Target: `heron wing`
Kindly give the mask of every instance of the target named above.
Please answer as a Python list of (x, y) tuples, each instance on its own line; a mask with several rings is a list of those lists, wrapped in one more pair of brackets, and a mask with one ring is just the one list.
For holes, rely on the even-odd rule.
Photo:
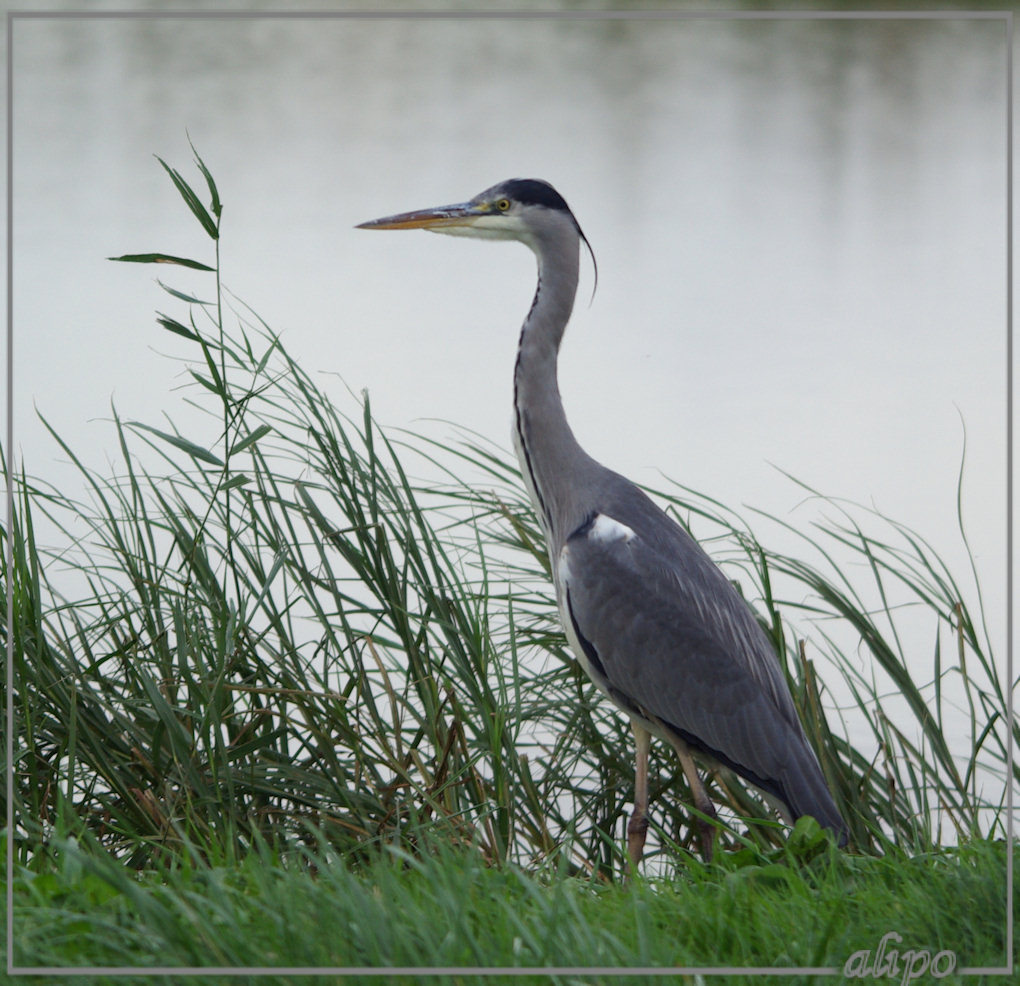
[(592, 515), (565, 540), (558, 559), (561, 606), (591, 676), (624, 710), (663, 724), (695, 750), (724, 764), (789, 805), (795, 814), (810, 812), (824, 822), (829, 806), (796, 802), (817, 800), (792, 790), (805, 772), (825, 789), (817, 763), (805, 738), (777, 659), (748, 606), (696, 542), (633, 486), (633, 496)]

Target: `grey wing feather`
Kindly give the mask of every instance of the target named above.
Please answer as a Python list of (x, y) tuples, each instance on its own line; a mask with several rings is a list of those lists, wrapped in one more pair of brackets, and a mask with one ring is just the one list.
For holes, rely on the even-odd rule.
[(778, 662), (752, 612), (700, 546), (633, 486), (624, 498), (616, 497), (567, 538), (560, 555), (563, 604), (576, 633), (606, 679), (602, 684), (619, 703), (661, 721), (692, 748), (728, 766), (787, 805), (795, 816), (808, 813), (841, 832), (844, 827), (805, 737)]

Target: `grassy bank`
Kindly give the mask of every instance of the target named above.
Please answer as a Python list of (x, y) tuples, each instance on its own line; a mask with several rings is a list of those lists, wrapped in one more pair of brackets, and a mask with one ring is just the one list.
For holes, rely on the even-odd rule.
[[(977, 843), (920, 858), (893, 851), (881, 858), (851, 856), (797, 837), (789, 848), (766, 855), (727, 856), (712, 866), (688, 859), (681, 879), (639, 881), (628, 887), (553, 872), (533, 875), (515, 866), (491, 867), (479, 852), (444, 849), (412, 856), (396, 849), (353, 869), (322, 846), (287, 855), (261, 849), (236, 866), (210, 866), (193, 858), (138, 876), (105, 856), (66, 843), (53, 847), (54, 867), (42, 875), (18, 874), (16, 940), (20, 962), (105, 966), (452, 967), (837, 967), (861, 949), (873, 950), (890, 930), (901, 936), (899, 950), (952, 950), (955, 969), (1000, 964), (1005, 948), (1004, 844)], [(593, 972), (558, 976), (556, 982), (629, 982)], [(474, 982), (476, 977), (459, 973), (433, 982)], [(296, 982), (285, 974), (264, 982)], [(791, 981), (779, 975), (754, 982)], [(119, 982), (152, 982), (139, 976)]]

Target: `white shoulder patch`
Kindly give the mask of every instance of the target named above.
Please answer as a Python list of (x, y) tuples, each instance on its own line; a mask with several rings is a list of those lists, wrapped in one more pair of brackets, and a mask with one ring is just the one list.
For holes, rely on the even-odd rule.
[(611, 542), (621, 540), (626, 543), (632, 540), (636, 535), (632, 529), (611, 517), (604, 514), (599, 514), (594, 518), (588, 533), (589, 539), (604, 542)]
[(569, 540), (582, 535), (590, 542), (606, 545), (621, 542), (625, 544), (637, 537), (636, 533), (626, 525), (605, 514), (596, 514), (592, 520), (584, 525), (563, 545), (556, 560), (555, 576), (559, 586), (566, 587), (572, 579), (571, 562), (572, 562)]

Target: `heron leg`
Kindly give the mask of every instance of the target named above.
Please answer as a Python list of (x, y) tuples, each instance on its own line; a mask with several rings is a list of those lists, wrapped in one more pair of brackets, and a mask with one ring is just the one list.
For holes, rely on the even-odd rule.
[(648, 804), (648, 763), (651, 735), (643, 726), (632, 720), (632, 727), (635, 739), (636, 757), (634, 796), (634, 808), (627, 825), (627, 842), (631, 874), (636, 873), (642, 857), (648, 826), (647, 810)]
[[(696, 808), (702, 813), (710, 818), (715, 819), (717, 814), (698, 772), (694, 761), (685, 744), (673, 743), (690, 787)], [(703, 858), (707, 863), (712, 859), (715, 830), (713, 824), (699, 817), (697, 823)]]

